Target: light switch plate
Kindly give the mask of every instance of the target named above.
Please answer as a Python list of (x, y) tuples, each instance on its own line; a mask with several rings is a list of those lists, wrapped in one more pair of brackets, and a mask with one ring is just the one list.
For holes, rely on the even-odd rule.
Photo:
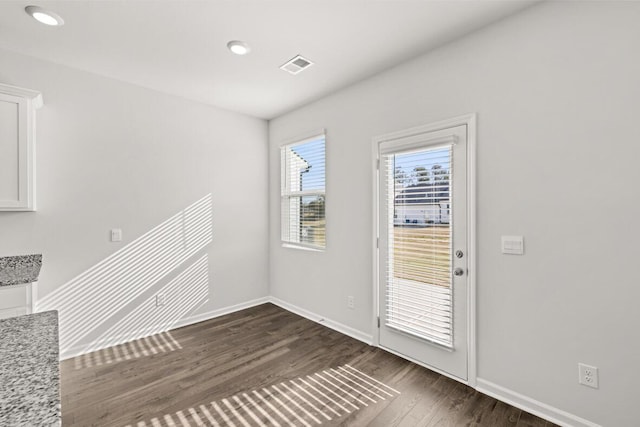
[(523, 236), (502, 236), (502, 253), (505, 254), (524, 255), (524, 247)]
[(120, 229), (111, 229), (111, 241), (114, 242), (118, 242), (122, 241), (122, 230)]

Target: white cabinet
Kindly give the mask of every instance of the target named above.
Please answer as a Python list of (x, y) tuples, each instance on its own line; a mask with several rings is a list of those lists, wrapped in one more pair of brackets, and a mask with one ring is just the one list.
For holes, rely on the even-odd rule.
[(35, 313), (35, 304), (37, 297), (37, 282), (31, 283), (21, 284), (10, 286), (0, 286), (0, 319)]
[(0, 211), (35, 211), (35, 120), (36, 110), (43, 105), (41, 93), (33, 90), (0, 84)]
[(40, 272), (42, 264), (42, 254), (31, 254), (15, 256), (0, 257), (0, 318), (9, 317), (25, 314), (30, 314), (35, 312), (35, 304), (37, 300), (37, 282)]

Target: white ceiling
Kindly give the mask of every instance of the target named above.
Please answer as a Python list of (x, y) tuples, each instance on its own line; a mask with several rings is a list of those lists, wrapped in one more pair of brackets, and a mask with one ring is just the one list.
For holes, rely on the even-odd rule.
[[(190, 1), (186, 0), (118, 1), (1, 0), (0, 5), (0, 48), (26, 54), (131, 83), (265, 119), (272, 118), (441, 45), (527, 7), (536, 1), (512, 1), (343, 0), (224, 0)], [(29, 3), (41, 6), (60, 14), (66, 22), (63, 27), (49, 27), (38, 23), (23, 11)], [(295, 76), (282, 71), (279, 66), (298, 53), (313, 61), (315, 65)], [(250, 54), (242, 57), (233, 55), (226, 49), (226, 42), (235, 39), (246, 41), (253, 48)]]

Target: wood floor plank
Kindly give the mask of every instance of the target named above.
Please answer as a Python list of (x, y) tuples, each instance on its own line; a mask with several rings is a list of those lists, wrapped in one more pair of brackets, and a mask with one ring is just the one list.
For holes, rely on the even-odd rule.
[(471, 397), (461, 409), (458, 416), (455, 421), (455, 425), (460, 426), (467, 426), (472, 427), (490, 425), (486, 420), (490, 417), (490, 409), (495, 400), (495, 399), (481, 393), (474, 392)]
[(438, 406), (437, 410), (429, 414), (419, 421), (416, 425), (427, 426), (456, 426), (455, 422), (459, 415), (461, 408), (464, 407), (468, 400), (474, 396), (475, 391), (469, 387), (461, 383), (457, 383), (452, 390), (443, 400)]
[(520, 416), (516, 427), (545, 427), (549, 424), (547, 421), (533, 415), (529, 413), (523, 412)]
[(269, 426), (273, 425), (309, 427), (318, 425), (337, 426), (460, 426), (522, 427), (545, 426), (547, 422), (480, 393), (462, 384), (379, 349), (363, 343), (270, 304), (266, 304), (174, 330), (164, 337), (160, 335), (66, 360), (61, 363), (61, 399), (64, 426), (164, 427), (171, 426)]
[(485, 425), (499, 427), (516, 427), (522, 411), (512, 406), (500, 401), (494, 399), (488, 411), (487, 417), (485, 419)]
[(431, 373), (437, 377), (428, 388), (421, 384), (425, 391), (419, 391), (423, 396), (422, 402), (411, 411), (407, 415), (400, 426), (405, 427), (409, 427), (419, 425), (433, 416), (447, 396), (452, 392), (457, 383), (451, 379), (435, 373)]

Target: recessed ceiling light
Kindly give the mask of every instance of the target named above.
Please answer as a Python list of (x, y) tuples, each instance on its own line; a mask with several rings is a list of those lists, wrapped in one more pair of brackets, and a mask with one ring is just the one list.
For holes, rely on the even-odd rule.
[(233, 53), (237, 55), (244, 55), (250, 52), (250, 48), (246, 42), (234, 40), (227, 43), (227, 46), (229, 50)]
[(44, 24), (52, 26), (61, 26), (64, 24), (64, 20), (60, 16), (53, 12), (44, 9), (38, 6), (28, 6), (24, 9), (28, 14), (38, 21)]

